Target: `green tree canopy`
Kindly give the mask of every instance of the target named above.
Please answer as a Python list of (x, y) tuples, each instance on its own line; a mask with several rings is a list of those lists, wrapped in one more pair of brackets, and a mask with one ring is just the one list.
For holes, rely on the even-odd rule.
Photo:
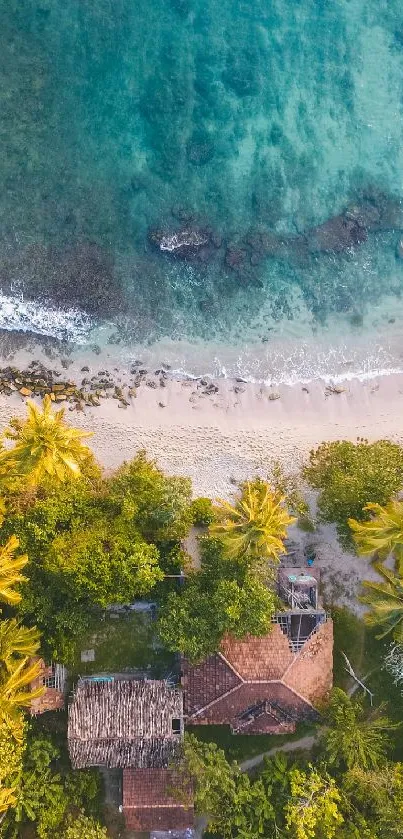
[(276, 598), (266, 586), (242, 564), (224, 558), (224, 548), (218, 540), (206, 539), (201, 542), (202, 558), (202, 568), (200, 572), (191, 574), (178, 592), (171, 592), (161, 610), (159, 621), (159, 633), (168, 650), (181, 652), (194, 662), (200, 661), (217, 650), (224, 635), (229, 634), (241, 638), (248, 634), (255, 635), (262, 635), (270, 631), (272, 617), (276, 604)]
[(99, 794), (99, 781), (95, 772), (87, 771), (73, 772), (67, 769), (60, 760), (61, 756), (59, 748), (48, 737), (30, 730), (25, 750), (22, 768), (17, 778), (16, 791), (17, 805), (7, 813), (5, 823), (5, 836), (18, 836), (23, 825), (33, 823), (38, 839), (52, 839), (60, 834), (63, 823), (71, 808), (88, 808)]
[(326, 773), (320, 773), (313, 766), (309, 766), (307, 772), (294, 767), (290, 773), (290, 798), (285, 808), (286, 835), (298, 839), (332, 839), (338, 835), (338, 831), (344, 820), (339, 805), (342, 799), (334, 780)]
[(398, 762), (384, 764), (381, 770), (365, 771), (359, 768), (351, 769), (343, 775), (341, 781), (341, 790), (343, 795), (345, 819), (346, 823), (350, 825), (350, 832), (345, 834), (347, 838), (368, 839), (402, 839), (403, 835), (403, 765)]
[(127, 603), (135, 597), (146, 595), (163, 577), (163, 573), (176, 573), (183, 560), (179, 541), (192, 524), (191, 483), (187, 479), (167, 477), (142, 453), (112, 476), (104, 480), (92, 462), (77, 481), (70, 479), (58, 484), (46, 480), (29, 492), (19, 493), (15, 486), (7, 494), (7, 514), (1, 530), (4, 538), (16, 532), (22, 548), (28, 552), (30, 560), (29, 582), (24, 585), (24, 598), (18, 610), (26, 623), (38, 625), (43, 635), (43, 648), (48, 655), (68, 664), (75, 658), (76, 647), (87, 633), (100, 607), (119, 602)]
[(145, 452), (141, 452), (130, 462), (125, 464), (110, 478), (108, 493), (108, 501), (115, 506), (116, 513), (123, 515), (145, 539), (157, 542), (176, 541), (186, 536), (193, 522), (191, 483), (190, 479), (179, 477), (167, 476), (151, 461), (147, 459)]
[(84, 813), (80, 813), (77, 817), (70, 816), (62, 833), (60, 839), (107, 839), (108, 835), (106, 828), (101, 825), (98, 821), (91, 817), (87, 816)]
[(338, 688), (333, 688), (329, 703), (324, 713), (326, 728), (324, 736), (324, 748), (329, 764), (342, 769), (355, 769), (368, 770), (377, 769), (385, 760), (386, 753), (390, 744), (388, 733), (395, 727), (388, 718), (377, 713), (365, 714), (362, 703), (349, 697), (345, 692)]
[(90, 526), (83, 530), (81, 526), (73, 527), (68, 533), (59, 535), (54, 539), (44, 560), (44, 568), (61, 575), (75, 594), (105, 608), (112, 603), (129, 603), (136, 597), (147, 594), (157, 582), (163, 579), (163, 574), (158, 565), (159, 554), (155, 545), (148, 544), (125, 524), (116, 520), (111, 522), (104, 518), (96, 521)]
[(348, 525), (349, 518), (359, 521), (369, 520), (370, 514), (366, 506), (370, 503), (386, 505), (403, 485), (403, 447), (384, 439), (373, 443), (361, 440), (354, 444), (348, 441), (339, 441), (321, 444), (316, 450), (311, 451), (308, 463), (304, 469), (303, 475), (313, 488), (319, 490), (318, 507), (319, 516), (324, 521), (335, 523), (342, 540), (351, 543), (351, 532)]

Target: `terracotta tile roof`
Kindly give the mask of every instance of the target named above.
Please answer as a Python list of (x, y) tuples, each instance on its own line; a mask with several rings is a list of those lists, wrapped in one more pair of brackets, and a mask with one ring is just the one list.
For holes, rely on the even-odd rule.
[[(236, 731), (239, 725), (239, 717), (250, 708), (264, 702), (277, 704), (284, 713), (282, 720), (284, 725), (292, 724), (292, 720), (308, 718), (315, 714), (313, 704), (326, 695), (332, 684), (333, 654), (333, 622), (329, 620), (319, 626), (316, 632), (310, 636), (297, 654), (291, 650), (286, 636), (278, 624), (274, 624), (273, 629), (269, 634), (260, 638), (250, 637), (241, 641), (227, 637), (222, 644), (222, 652), (195, 667), (183, 662), (184, 709), (188, 724), (228, 724)], [(278, 724), (278, 720), (260, 712), (245, 730), (253, 733), (273, 731)]]
[(244, 680), (263, 680), (280, 679), (295, 656), (290, 649), (287, 638), (278, 624), (273, 624), (272, 630), (267, 635), (260, 637), (248, 636), (242, 640), (228, 637), (222, 640), (221, 651), (228, 662)]
[(123, 810), (127, 829), (140, 831), (163, 830), (184, 830), (194, 825), (194, 812), (190, 786), (185, 790), (186, 803), (181, 803), (172, 791), (184, 786), (183, 780), (175, 770), (147, 769), (140, 770), (127, 769), (123, 770)]
[(184, 711), (186, 715), (190, 715), (240, 684), (241, 680), (227, 664), (220, 655), (212, 655), (200, 665), (190, 666), (185, 659), (182, 663), (182, 686), (184, 690)]
[(232, 724), (236, 724), (237, 718), (249, 708), (265, 701), (280, 706), (283, 711), (299, 718), (309, 717), (313, 709), (306, 701), (280, 682), (270, 682), (242, 683), (233, 691), (215, 701), (189, 720), (189, 724)]

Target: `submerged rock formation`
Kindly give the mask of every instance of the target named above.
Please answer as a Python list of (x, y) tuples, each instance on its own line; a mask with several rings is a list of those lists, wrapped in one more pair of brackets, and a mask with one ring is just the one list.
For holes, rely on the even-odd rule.
[(362, 226), (359, 220), (351, 217), (347, 214), (341, 214), (308, 231), (306, 237), (309, 251), (314, 252), (343, 252), (360, 244), (366, 241), (367, 237), (367, 230), (365, 226)]
[(149, 233), (149, 241), (162, 253), (180, 259), (205, 263), (214, 257), (222, 243), (221, 237), (208, 229), (202, 229), (195, 227), (187, 227), (177, 231), (171, 231), (167, 232), (159, 230), (151, 230)]

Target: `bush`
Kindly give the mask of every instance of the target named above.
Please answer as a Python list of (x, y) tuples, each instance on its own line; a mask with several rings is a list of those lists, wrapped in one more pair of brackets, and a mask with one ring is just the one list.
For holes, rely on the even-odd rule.
[(212, 503), (209, 498), (201, 497), (194, 500), (191, 505), (193, 520), (193, 524), (196, 526), (208, 526), (214, 521), (214, 512)]
[(341, 441), (321, 444), (316, 450), (311, 451), (308, 464), (303, 471), (303, 475), (313, 488), (319, 490), (318, 507), (319, 518), (323, 521), (335, 523), (342, 542), (352, 547), (352, 535), (348, 525), (348, 519), (353, 518), (359, 521), (367, 520), (370, 514), (363, 509), (369, 502), (385, 505), (403, 485), (403, 447), (384, 439), (371, 444), (365, 440), (360, 440), (356, 443)]

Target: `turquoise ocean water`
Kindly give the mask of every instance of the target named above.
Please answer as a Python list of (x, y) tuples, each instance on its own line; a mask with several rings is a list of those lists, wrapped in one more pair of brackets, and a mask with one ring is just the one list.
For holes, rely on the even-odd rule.
[[(398, 0), (138, 0), (4, 0), (0, 7), (0, 286), (0, 327), (31, 329), (83, 341), (103, 340), (124, 358), (170, 359), (174, 367), (194, 372), (235, 372), (261, 378), (306, 378), (319, 373), (366, 373), (402, 367), (403, 261), (395, 252), (403, 231), (400, 203), (403, 193), (403, 4)], [(349, 210), (354, 219), (365, 208), (358, 237), (340, 247), (313, 241), (312, 228)], [(176, 254), (160, 250), (161, 235), (197, 231), (208, 243)]]

